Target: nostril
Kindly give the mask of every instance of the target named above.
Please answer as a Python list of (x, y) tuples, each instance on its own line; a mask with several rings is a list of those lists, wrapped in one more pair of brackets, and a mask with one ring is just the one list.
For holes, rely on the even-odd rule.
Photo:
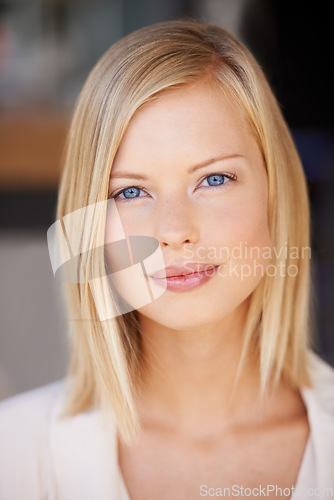
[[(163, 247), (169, 246), (170, 244), (166, 242), (162, 241), (161, 243), (160, 241), (160, 246)], [(189, 239), (186, 240), (185, 239), (183, 243), (185, 244), (189, 244), (191, 243)]]

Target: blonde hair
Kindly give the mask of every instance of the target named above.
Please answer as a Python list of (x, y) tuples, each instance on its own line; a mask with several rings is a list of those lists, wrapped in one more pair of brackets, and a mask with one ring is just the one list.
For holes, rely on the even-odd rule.
[[(158, 98), (161, 92), (174, 89), (208, 77), (235, 99), (253, 132), (264, 157), (268, 179), (268, 222), (272, 246), (277, 248), (294, 247), (300, 249), (309, 247), (309, 209), (306, 183), (302, 167), (294, 144), (275, 98), (260, 67), (246, 47), (232, 35), (220, 27), (202, 22), (181, 20), (156, 24), (139, 30), (120, 40), (103, 55), (91, 72), (79, 96), (69, 133), (59, 191), (57, 219), (78, 209), (107, 199), (110, 173), (116, 153), (129, 122), (140, 106), (153, 99)], [(64, 415), (74, 415), (97, 404), (107, 408), (110, 403), (122, 439), (130, 444), (140, 428), (136, 407), (136, 389), (140, 373), (141, 335), (136, 311), (105, 321), (99, 321), (99, 317), (87, 280), (83, 283), (64, 285), (69, 316), (80, 318), (90, 317), (97, 321), (71, 321), (69, 334), (71, 354), (68, 376), (72, 383)], [(278, 252), (273, 255), (272, 265), (295, 265), (298, 272), (296, 276), (277, 274), (271, 277), (265, 275), (252, 294), (245, 331), (244, 344), (239, 367), (241, 367), (246, 352), (251, 348), (259, 357), (262, 388), (266, 388), (270, 380), (278, 381), (283, 375), (292, 386), (299, 387), (310, 385), (307, 361), (310, 325), (310, 261), (301, 254), (293, 255), (289, 252)], [(105, 211), (97, 208), (91, 221), (84, 229), (92, 247), (104, 245)], [(99, 300), (103, 301), (106, 292), (101, 281)]]

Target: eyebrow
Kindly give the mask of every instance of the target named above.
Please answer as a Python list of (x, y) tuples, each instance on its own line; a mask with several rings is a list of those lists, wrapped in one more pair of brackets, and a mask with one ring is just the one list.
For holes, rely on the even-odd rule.
[[(240, 154), (225, 154), (217, 157), (211, 158), (193, 166), (188, 169), (189, 174), (193, 173), (198, 170), (215, 163), (220, 161), (232, 159), (237, 158), (245, 158), (245, 156)], [(114, 173), (111, 170), (111, 179), (120, 178), (131, 178), (141, 180), (147, 180), (148, 178), (146, 176), (128, 172), (124, 172)]]

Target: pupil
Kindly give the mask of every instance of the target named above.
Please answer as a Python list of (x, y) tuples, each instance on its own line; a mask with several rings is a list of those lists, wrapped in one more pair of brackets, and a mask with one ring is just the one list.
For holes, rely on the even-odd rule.
[(139, 195), (139, 189), (134, 187), (130, 187), (132, 188), (127, 188), (124, 192), (124, 196), (127, 198), (131, 198), (138, 197)]
[(218, 185), (223, 184), (224, 180), (223, 175), (213, 175), (208, 177), (208, 181), (209, 185)]

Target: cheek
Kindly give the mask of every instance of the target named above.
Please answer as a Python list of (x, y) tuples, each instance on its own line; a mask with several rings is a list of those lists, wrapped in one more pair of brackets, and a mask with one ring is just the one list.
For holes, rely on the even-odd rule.
[(236, 199), (231, 203), (211, 207), (203, 216), (201, 224), (203, 237), (203, 241), (216, 241), (216, 243), (232, 246), (240, 242), (257, 245), (269, 245), (269, 230), (267, 220), (267, 207), (265, 201), (255, 197), (248, 201), (244, 200)]
[(266, 205), (255, 199), (252, 203), (245, 205), (240, 205), (239, 209), (234, 220), (235, 233), (237, 233), (240, 241), (247, 242), (248, 246), (256, 248), (270, 245), (269, 234), (269, 229), (267, 219), (267, 210)]
[(224, 264), (224, 273), (231, 277), (236, 285), (239, 278), (241, 283), (247, 281), (250, 287), (255, 286), (264, 274), (266, 268), (270, 262), (268, 249), (271, 245), (267, 217), (267, 202), (266, 193), (262, 191), (256, 195), (235, 199), (224, 206), (216, 207), (214, 218), (207, 216), (206, 229), (202, 240), (210, 250), (208, 255), (216, 258), (218, 262)]
[(134, 208), (130, 207), (123, 207), (119, 205), (115, 204), (115, 207), (117, 211), (117, 216), (122, 228), (122, 231), (125, 236), (150, 236), (150, 223), (152, 219), (152, 207), (138, 207)]

